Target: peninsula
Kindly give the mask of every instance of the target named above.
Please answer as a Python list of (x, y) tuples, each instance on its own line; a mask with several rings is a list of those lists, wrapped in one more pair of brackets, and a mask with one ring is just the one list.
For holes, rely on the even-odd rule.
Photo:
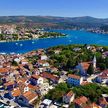
[(38, 38), (36, 39), (41, 38), (46, 38), (61, 37), (66, 36), (66, 34), (63, 34), (58, 32), (54, 32), (46, 31), (42, 28), (40, 28), (35, 26), (31, 26), (27, 27), (27, 26), (22, 27), (15, 24), (9, 25), (4, 25), (4, 24), (0, 26), (0, 41), (12, 41), (27, 40), (34, 39)]

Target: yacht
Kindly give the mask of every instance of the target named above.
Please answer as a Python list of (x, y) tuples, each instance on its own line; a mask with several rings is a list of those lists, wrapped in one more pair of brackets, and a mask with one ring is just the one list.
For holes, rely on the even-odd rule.
[(17, 45), (18, 45), (18, 43), (14, 43)]
[(20, 44), (20, 46), (23, 46), (23, 44)]
[(32, 41), (32, 45), (33, 44), (36, 42)]

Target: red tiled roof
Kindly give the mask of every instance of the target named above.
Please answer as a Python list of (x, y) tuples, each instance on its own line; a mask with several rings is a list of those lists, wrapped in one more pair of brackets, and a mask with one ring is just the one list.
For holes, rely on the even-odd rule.
[(10, 71), (6, 68), (0, 68), (0, 73), (6, 73)]
[(90, 65), (90, 62), (82, 62), (81, 64), (84, 70), (87, 70)]
[(79, 105), (81, 105), (87, 102), (89, 100), (84, 96), (82, 96), (74, 100), (74, 104), (75, 103)]
[(18, 84), (20, 82), (24, 83), (29, 79), (25, 78), (21, 78), (17, 80)]
[(16, 97), (21, 95), (21, 92), (19, 88), (15, 88), (12, 92), (12, 94), (15, 98)]
[(11, 81), (6, 83), (3, 85), (6, 86), (14, 85), (14, 82)]
[(76, 79), (80, 79), (81, 77), (77, 75), (73, 74), (68, 74), (68, 77)]
[(103, 72), (108, 74), (108, 70), (104, 70)]
[(34, 86), (30, 84), (28, 84), (28, 87), (33, 90), (39, 90), (39, 87), (38, 86)]
[(29, 91), (27, 92), (26, 92), (22, 95), (25, 97), (30, 101), (38, 96), (37, 94)]
[(32, 75), (31, 77), (35, 79), (39, 79), (41, 77), (37, 75)]
[(104, 79), (104, 78), (108, 78), (108, 70), (104, 70), (99, 76), (100, 77)]
[(93, 103), (88, 105), (87, 105), (83, 108), (102, 108), (95, 103)]
[(84, 81), (80, 84), (82, 85), (86, 85), (90, 84), (90, 82)]
[(99, 104), (101, 104), (108, 105), (108, 104), (105, 98), (100, 98), (99, 100)]
[(42, 78), (43, 77), (53, 80), (58, 81), (59, 79), (59, 78), (49, 73), (45, 72), (43, 72), (42, 74)]

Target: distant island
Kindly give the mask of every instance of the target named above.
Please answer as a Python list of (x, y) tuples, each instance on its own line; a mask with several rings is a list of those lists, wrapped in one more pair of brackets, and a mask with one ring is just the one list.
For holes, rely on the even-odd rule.
[(39, 28), (43, 29), (41, 28), (48, 29), (62, 29), (79, 30), (85, 30), (90, 32), (97, 33), (108, 34), (108, 29), (106, 29), (108, 24), (108, 19), (106, 18), (104, 19), (100, 18), (96, 18), (88, 16), (76, 17), (63, 17), (47, 16), (0, 16), (0, 26), (2, 26), (6, 24), (7, 25), (15, 25), (19, 27), (20, 27), (24, 28), (22, 30), (25, 28)]

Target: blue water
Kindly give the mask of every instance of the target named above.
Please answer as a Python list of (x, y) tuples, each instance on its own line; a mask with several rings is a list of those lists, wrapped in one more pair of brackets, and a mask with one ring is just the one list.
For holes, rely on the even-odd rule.
[(0, 53), (13, 53), (11, 52), (19, 53), (23, 53), (33, 50), (41, 48), (46, 48), (58, 45), (65, 44), (63, 45), (70, 44), (93, 44), (104, 45), (108, 45), (108, 35), (99, 34), (95, 34), (84, 31), (80, 31), (64, 30), (52, 30), (55, 31), (61, 32), (69, 35), (65, 37), (55, 38), (40, 39), (30, 40), (15, 42), (1, 42), (0, 45)]

